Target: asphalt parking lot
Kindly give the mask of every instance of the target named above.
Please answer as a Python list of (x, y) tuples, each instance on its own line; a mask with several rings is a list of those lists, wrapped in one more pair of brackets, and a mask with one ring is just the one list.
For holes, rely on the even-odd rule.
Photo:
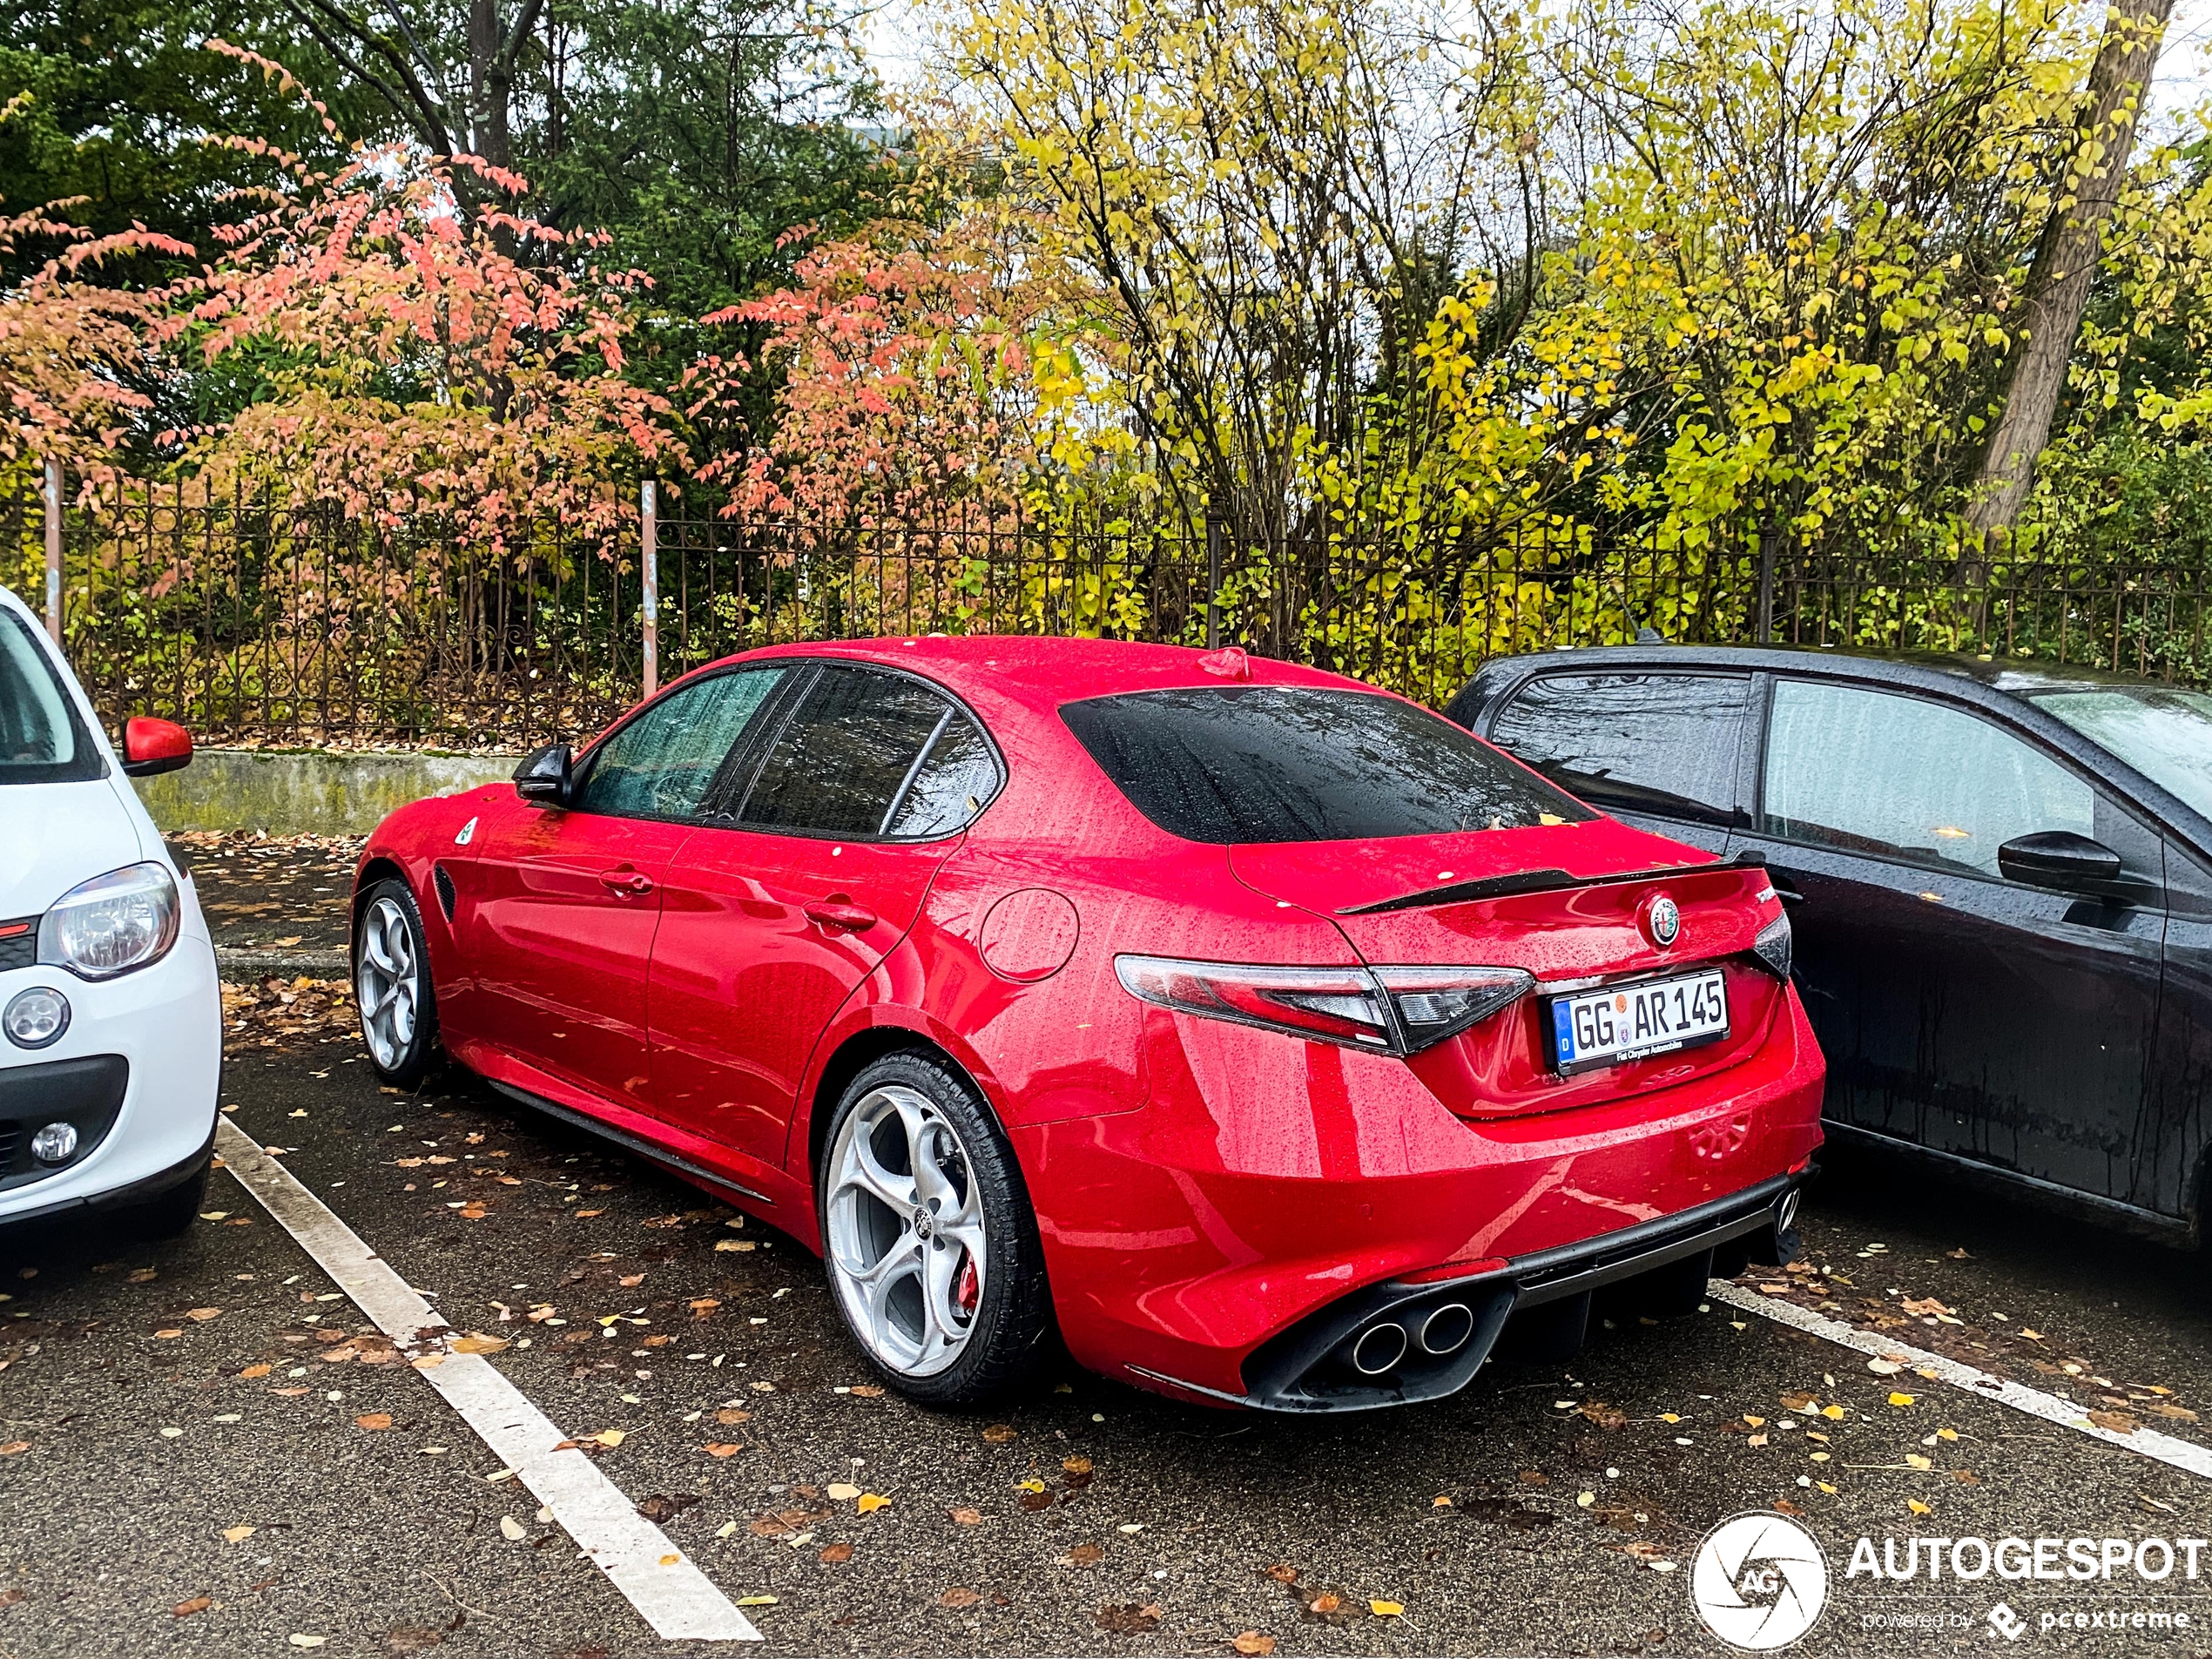
[[(451, 1072), (415, 1096), (380, 1089), (361, 1056), (341, 994), (279, 982), (236, 996), (226, 1109), (445, 1316), (759, 1627), (769, 1652), (1720, 1654), (1685, 1595), (1691, 1551), (1721, 1517), (1785, 1505), (1823, 1541), (1831, 1572), (1830, 1607), (1800, 1651), (1899, 1654), (1968, 1649), (2212, 1653), (2212, 1557), (2198, 1582), (1896, 1584), (1844, 1572), (1857, 1538), (2205, 1535), (2207, 1478), (1716, 1299), (1687, 1320), (1607, 1329), (1568, 1367), (1494, 1365), (1447, 1403), (1354, 1420), (1290, 1420), (1197, 1411), (1076, 1372), (983, 1417), (933, 1414), (873, 1389), (805, 1251), (683, 1185)], [(182, 1240), (149, 1245), (111, 1227), (18, 1229), (0, 1246), (0, 1655), (648, 1655), (730, 1650), (725, 1643), (662, 1641), (395, 1347), (230, 1174), (217, 1174), (202, 1218)], [(1956, 1358), (2067, 1399), (2123, 1440), (2150, 1433), (2212, 1448), (2212, 1298), (2200, 1259), (1944, 1191), (1882, 1164), (1835, 1159), (1807, 1208), (1808, 1271), (1747, 1276), (1753, 1294)], [(2121, 1605), (2187, 1614), (2185, 1632), (2041, 1630), (2040, 1615)], [(1993, 1637), (1986, 1615), (2001, 1598), (2027, 1623), (2017, 1643)]]

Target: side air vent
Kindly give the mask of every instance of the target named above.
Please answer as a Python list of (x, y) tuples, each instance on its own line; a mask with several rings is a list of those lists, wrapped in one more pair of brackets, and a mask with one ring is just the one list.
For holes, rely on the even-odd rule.
[(453, 880), (442, 863), (434, 866), (433, 876), (434, 885), (441, 909), (448, 924), (454, 920), (456, 900), (456, 893)]

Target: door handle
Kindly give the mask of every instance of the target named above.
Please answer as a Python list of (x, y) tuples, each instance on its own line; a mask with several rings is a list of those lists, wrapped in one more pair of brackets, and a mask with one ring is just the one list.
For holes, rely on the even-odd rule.
[(624, 865), (601, 873), (598, 878), (603, 887), (620, 895), (642, 895), (653, 891), (654, 884), (651, 878), (629, 865)]
[(802, 907), (805, 914), (811, 920), (825, 927), (853, 931), (863, 931), (874, 926), (878, 919), (873, 911), (865, 907), (840, 900), (806, 903)]

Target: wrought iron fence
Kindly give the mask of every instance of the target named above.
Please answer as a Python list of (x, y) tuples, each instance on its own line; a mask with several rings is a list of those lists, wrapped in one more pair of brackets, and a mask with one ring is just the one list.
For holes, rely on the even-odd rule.
[[(657, 517), (650, 545), (636, 519), (600, 535), (552, 523), (511, 527), (498, 550), (469, 544), (435, 514), (386, 525), (269, 498), (212, 499), (181, 486), (63, 512), (62, 607), (65, 648), (94, 701), (111, 721), (145, 712), (181, 719), (208, 740), (509, 747), (592, 732), (637, 698), (646, 673), (645, 578), (656, 578), (659, 678), (740, 649), (805, 639), (938, 632), (1085, 635), (1204, 645), (1211, 639), (1345, 672), (1439, 705), (1488, 657), (1626, 640), (1645, 629), (1682, 642), (1779, 641), (1811, 645), (2020, 655), (2202, 685), (2212, 674), (2205, 636), (2208, 577), (2193, 563), (2066, 558), (1963, 559), (1956, 553), (1781, 547), (1750, 533), (1684, 537), (1542, 523), (1501, 540), (1399, 544), (1350, 533), (1270, 550), (1237, 546), (1220, 523), (962, 517), (853, 525), (732, 520), (694, 509)], [(0, 579), (42, 610), (46, 513), (36, 496), (0, 500)]]

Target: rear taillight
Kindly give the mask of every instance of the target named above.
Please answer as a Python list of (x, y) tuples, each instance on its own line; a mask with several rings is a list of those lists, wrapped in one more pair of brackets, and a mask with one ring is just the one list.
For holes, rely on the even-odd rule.
[(1791, 975), (1793, 959), (1793, 935), (1788, 915), (1784, 914), (1777, 916), (1760, 931), (1753, 941), (1752, 951), (1760, 964), (1778, 979), (1786, 982)]
[(1534, 981), (1524, 970), (1500, 968), (1293, 968), (1202, 962), (1124, 955), (1116, 958), (1116, 972), (1124, 988), (1139, 999), (1176, 1011), (1258, 1027), (1322, 1042), (1399, 1055), (1416, 1053), (1495, 1014), (1525, 993)]

